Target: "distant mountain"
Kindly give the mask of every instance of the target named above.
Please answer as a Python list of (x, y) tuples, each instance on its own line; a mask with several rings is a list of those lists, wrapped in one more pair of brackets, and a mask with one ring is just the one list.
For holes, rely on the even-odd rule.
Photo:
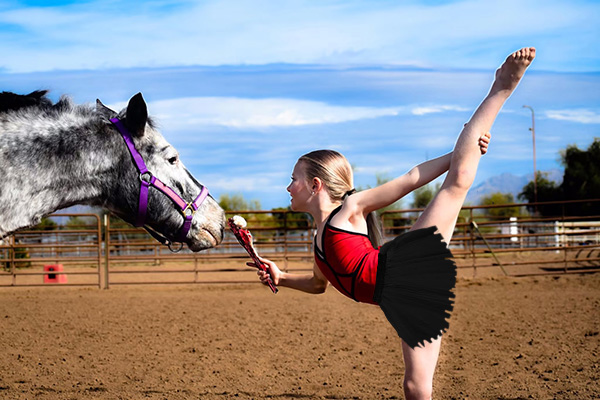
[[(471, 188), (466, 199), (466, 203), (473, 205), (478, 205), (482, 197), (489, 194), (498, 192), (505, 193), (510, 193), (514, 196), (515, 202), (520, 202), (517, 197), (527, 183), (533, 180), (533, 173), (519, 176), (509, 173), (503, 173), (503, 174), (492, 177)], [(546, 174), (548, 179), (559, 184), (562, 182), (564, 171), (557, 169), (546, 171), (540, 171)]]

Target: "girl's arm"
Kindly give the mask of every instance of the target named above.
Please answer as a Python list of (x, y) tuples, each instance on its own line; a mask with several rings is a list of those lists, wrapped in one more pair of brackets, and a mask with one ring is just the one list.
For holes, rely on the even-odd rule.
[[(348, 210), (349, 213), (359, 213), (365, 216), (374, 211), (392, 204), (414, 190), (423, 186), (432, 181), (444, 173), (449, 169), (452, 156), (452, 152), (440, 157), (422, 163), (414, 167), (407, 173), (378, 187), (359, 192), (349, 197), (346, 201), (350, 200)], [(479, 138), (479, 144), (482, 155), (486, 154), (491, 137), (491, 133), (487, 132)]]
[(445, 155), (422, 163), (414, 167), (405, 174), (380, 186), (356, 193), (348, 198), (347, 202), (351, 201), (364, 215), (376, 210), (392, 204), (414, 190), (425, 185), (449, 170), (452, 152)]
[[(288, 287), (308, 293), (315, 294), (319, 294), (325, 292), (328, 282), (315, 263), (313, 267), (313, 274), (293, 274), (282, 272), (274, 262), (260, 257), (261, 261), (263, 261), (269, 270), (271, 279), (276, 286)], [(257, 273), (262, 283), (266, 284), (266, 283), (269, 278), (269, 273), (259, 270)], [(254, 267), (253, 263), (249, 262), (247, 265)]]

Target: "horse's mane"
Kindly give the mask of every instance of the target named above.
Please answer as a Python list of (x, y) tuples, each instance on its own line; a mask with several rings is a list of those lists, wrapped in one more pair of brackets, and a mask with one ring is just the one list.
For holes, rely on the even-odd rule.
[(0, 113), (13, 110), (15, 111), (23, 108), (36, 106), (45, 108), (52, 106), (52, 102), (46, 97), (48, 91), (44, 90), (38, 90), (25, 95), (21, 95), (10, 92), (6, 92), (4, 91), (0, 93)]
[[(104, 119), (102, 113), (97, 113), (95, 108), (87, 104), (74, 104), (70, 97), (64, 95), (54, 104), (47, 96), (48, 90), (37, 90), (25, 95), (18, 94), (4, 91), (0, 93), (0, 114), (19, 112), (22, 110), (26, 113), (31, 112), (40, 114), (46, 117), (55, 118), (59, 117), (64, 113), (73, 112), (80, 116), (95, 117), (98, 122)], [(149, 115), (147, 121), (149, 126), (155, 129), (155, 122)], [(21, 115), (16, 118), (25, 118)]]
[(69, 97), (63, 96), (57, 103), (53, 103), (47, 96), (48, 90), (37, 90), (25, 95), (16, 94), (12, 92), (8, 92), (4, 91), (0, 93), (0, 113), (3, 113), (11, 111), (16, 111), (27, 108), (35, 108), (41, 111), (48, 112), (59, 112), (73, 109), (73, 104)]

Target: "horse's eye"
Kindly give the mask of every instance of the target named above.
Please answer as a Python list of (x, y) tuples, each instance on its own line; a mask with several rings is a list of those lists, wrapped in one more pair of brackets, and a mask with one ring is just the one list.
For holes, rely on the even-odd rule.
[(173, 156), (168, 159), (168, 161), (171, 165), (175, 165), (178, 161), (178, 157), (177, 156)]

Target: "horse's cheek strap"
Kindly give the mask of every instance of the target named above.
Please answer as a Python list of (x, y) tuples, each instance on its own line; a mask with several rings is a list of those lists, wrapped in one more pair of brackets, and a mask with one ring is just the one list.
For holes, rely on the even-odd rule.
[(138, 210), (138, 214), (135, 226), (140, 227), (145, 225), (146, 216), (147, 212), (148, 200), (149, 189), (150, 183), (143, 180), (141, 181)]

